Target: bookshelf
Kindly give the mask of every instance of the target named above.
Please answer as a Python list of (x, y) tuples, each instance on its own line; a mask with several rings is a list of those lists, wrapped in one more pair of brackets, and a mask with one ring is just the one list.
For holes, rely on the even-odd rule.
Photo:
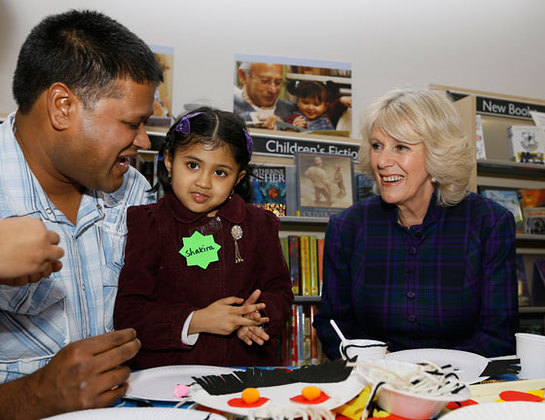
[[(480, 186), (514, 189), (545, 189), (545, 165), (532, 163), (519, 163), (511, 159), (507, 128), (511, 125), (534, 125), (530, 116), (524, 116), (522, 112), (502, 113), (500, 107), (486, 107), (487, 100), (491, 103), (498, 101), (503, 104), (514, 104), (511, 108), (520, 110), (526, 106), (539, 108), (545, 106), (544, 100), (493, 93), (439, 85), (429, 85), (430, 88), (451, 93), (457, 99), (455, 105), (463, 120), (467, 134), (474, 144), (476, 140), (476, 115), (481, 116), (485, 149), (486, 153), (486, 159), (479, 159), (473, 175), (472, 191), (477, 191)], [(534, 262), (538, 259), (545, 259), (545, 235), (538, 235), (518, 233), (516, 237), (517, 254), (523, 256), (525, 272), (529, 285), (529, 293), (532, 294), (531, 284)], [(521, 306), (519, 311), (521, 323), (521, 329), (528, 328), (532, 325), (539, 328), (541, 334), (545, 333), (545, 306)]]

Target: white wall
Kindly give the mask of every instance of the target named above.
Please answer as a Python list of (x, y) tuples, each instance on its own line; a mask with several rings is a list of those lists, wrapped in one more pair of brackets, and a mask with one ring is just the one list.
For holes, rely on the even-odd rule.
[(542, 81), (545, 67), (545, 56), (542, 45), (545, 41), (545, 1), (540, 0), (184, 0), (0, 0), (0, 113), (13, 110), (15, 106), (11, 93), (11, 81), (19, 48), (30, 29), (46, 15), (74, 8), (91, 8), (102, 11), (123, 23), (150, 44), (175, 46), (173, 109), (174, 114), (182, 111), (184, 103), (203, 102), (226, 109), (232, 109), (232, 87), (235, 53), (270, 55), (352, 62), (354, 112), (357, 116), (370, 101), (390, 88), (404, 86), (425, 87), (431, 83), (545, 99), (545, 85)]

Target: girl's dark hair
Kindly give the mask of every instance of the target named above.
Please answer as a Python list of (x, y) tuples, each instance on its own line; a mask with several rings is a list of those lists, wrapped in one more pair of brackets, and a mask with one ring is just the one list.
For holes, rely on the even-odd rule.
[[(252, 195), (249, 179), (253, 169), (249, 164), (251, 157), (248, 140), (249, 135), (244, 121), (236, 114), (208, 107), (201, 107), (178, 117), (167, 133), (163, 144), (159, 152), (158, 177), (159, 184), (154, 186), (153, 190), (157, 190), (161, 186), (165, 193), (173, 191), (164, 161), (164, 157), (166, 153), (173, 159), (177, 151), (186, 149), (196, 144), (202, 144), (216, 148), (227, 145), (231, 151), (234, 159), (240, 166), (240, 170), (245, 170), (246, 174), (234, 188), (234, 192), (241, 196), (247, 202), (251, 199)], [(183, 119), (185, 122), (183, 132), (176, 128)]]
[(287, 85), (287, 89), (289, 93), (299, 98), (307, 98), (316, 99), (330, 103), (336, 100), (339, 95), (339, 89), (337, 84), (331, 81), (320, 82), (318, 81), (307, 81), (291, 80)]

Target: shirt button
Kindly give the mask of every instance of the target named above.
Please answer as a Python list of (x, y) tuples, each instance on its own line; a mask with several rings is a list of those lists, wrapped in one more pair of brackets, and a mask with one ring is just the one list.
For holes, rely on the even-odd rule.
[(51, 208), (46, 208), (45, 210), (48, 215), (51, 215), (52, 213), (52, 212)]
[(414, 322), (416, 318), (417, 317), (413, 314), (409, 315), (408, 318), (409, 322)]
[(408, 291), (406, 294), (407, 297), (412, 299), (415, 298), (416, 294), (414, 291)]
[(414, 247), (410, 247), (408, 251), (410, 255), (415, 255), (417, 251), (418, 250)]
[(419, 230), (418, 231), (414, 231), (416, 232), (414, 233), (417, 238), (421, 238), (423, 236), (423, 232)]

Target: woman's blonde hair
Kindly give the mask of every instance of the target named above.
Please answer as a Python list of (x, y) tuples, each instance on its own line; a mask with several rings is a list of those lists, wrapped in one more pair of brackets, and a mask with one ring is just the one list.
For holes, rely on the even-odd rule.
[(445, 206), (457, 204), (468, 194), (471, 173), (476, 164), (475, 150), (470, 146), (461, 121), (452, 103), (445, 94), (437, 91), (427, 90), (395, 89), (389, 92), (369, 107), (363, 121), (362, 140), (359, 155), (360, 165), (363, 171), (371, 174), (370, 157), (372, 132), (376, 129), (397, 140), (411, 144), (423, 143), (426, 151), (426, 168), (436, 187), (438, 204)]

